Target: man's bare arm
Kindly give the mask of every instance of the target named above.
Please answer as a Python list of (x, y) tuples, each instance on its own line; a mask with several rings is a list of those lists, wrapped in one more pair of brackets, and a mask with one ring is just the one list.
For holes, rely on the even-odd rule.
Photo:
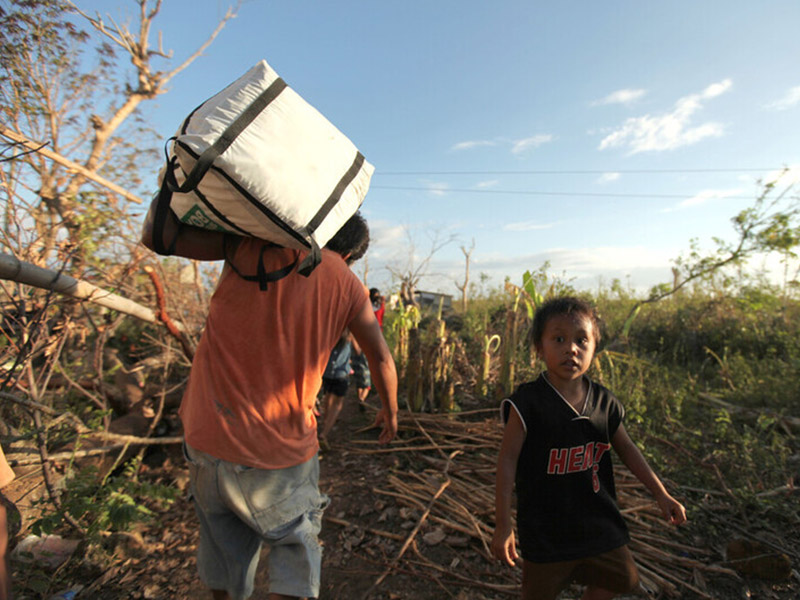
[(348, 326), (365, 356), (382, 404), (376, 423), (384, 427), (378, 439), (383, 443), (387, 443), (393, 439), (397, 431), (397, 378), (395, 364), (392, 356), (373, 311), (371, 303), (365, 299), (362, 308)]
[[(225, 259), (225, 233), (206, 230), (180, 223), (173, 211), (169, 209), (165, 222), (162, 238), (163, 246), (168, 248), (175, 239), (174, 255), (196, 260), (212, 261)], [(141, 241), (147, 248), (156, 251), (154, 240), (155, 233), (154, 226), (156, 208), (158, 197), (156, 196), (152, 201), (143, 226)], [(233, 249), (240, 239), (236, 236), (228, 236), (229, 252)]]

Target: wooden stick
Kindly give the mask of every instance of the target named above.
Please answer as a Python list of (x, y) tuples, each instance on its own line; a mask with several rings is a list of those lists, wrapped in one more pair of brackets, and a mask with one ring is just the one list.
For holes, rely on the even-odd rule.
[(467, 583), (473, 587), (481, 587), (495, 591), (512, 594), (516, 597), (519, 593), (520, 587), (516, 584), (512, 585), (494, 584), (477, 580), (471, 579), (456, 572), (442, 567), (421, 554), (415, 544), (414, 549), (415, 553), (421, 560), (423, 565), (431, 568), (448, 576)]
[(654, 565), (648, 565), (649, 569), (658, 575), (672, 582), (697, 594), (701, 597), (708, 600), (713, 600), (713, 597), (696, 587), (691, 585), (677, 577)]
[[(396, 534), (382, 530), (370, 528), (365, 528), (357, 526), (372, 534), (391, 539), (399, 541), (403, 541), (404, 537), (402, 535)], [(354, 524), (345, 520), (330, 516), (324, 514), (324, 520), (344, 527), (350, 527)]]
[(638, 532), (634, 539), (643, 539), (656, 542), (662, 545), (668, 546), (674, 549), (709, 556), (713, 555), (712, 551), (707, 549), (694, 547), (669, 540), (664, 539), (660, 537), (647, 534), (648, 533)]
[[(431, 450), (444, 449), (451, 450), (456, 449), (460, 451), (465, 446), (461, 445), (429, 445), (427, 446), (392, 447), (372, 450), (353, 449), (352, 451), (359, 454), (375, 454), (401, 452), (415, 452), (425, 450)], [(497, 447), (493, 444), (481, 444), (475, 448), (492, 448)]]
[[(387, 567), (383, 574), (374, 583), (364, 596), (364, 600), (367, 600), (372, 592), (378, 587), (391, 572), (395, 564), (398, 562), (414, 539), (427, 518), (435, 502), (450, 484), (450, 480), (447, 476), (446, 469), (443, 474), (447, 477), (442, 483), (423, 513), (412, 531), (396, 556)], [(450, 462), (461, 451), (455, 451), (449, 456), (448, 467)]]

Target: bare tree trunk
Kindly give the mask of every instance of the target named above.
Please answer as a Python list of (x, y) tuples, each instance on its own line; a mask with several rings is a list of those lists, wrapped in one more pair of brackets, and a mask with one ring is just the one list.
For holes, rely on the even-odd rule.
[(467, 307), (468, 303), (467, 292), (469, 284), (470, 262), (471, 255), (475, 247), (475, 242), (473, 237), (472, 243), (468, 251), (464, 246), (461, 246), (461, 250), (465, 257), (465, 275), (463, 283), (460, 285), (456, 282), (456, 287), (462, 292), (461, 304), (463, 313), (467, 313)]

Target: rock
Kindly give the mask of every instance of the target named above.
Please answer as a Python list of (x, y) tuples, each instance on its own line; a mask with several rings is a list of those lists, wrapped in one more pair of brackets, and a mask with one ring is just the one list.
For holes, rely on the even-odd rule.
[(47, 534), (42, 536), (30, 535), (18, 543), (12, 554), (15, 559), (24, 562), (34, 562), (43, 564), (53, 568), (57, 568), (69, 559), (80, 544), (80, 540), (73, 540), (65, 539), (58, 535)]
[(445, 540), (446, 534), (441, 528), (437, 528), (427, 533), (423, 536), (423, 540), (426, 544), (431, 545), (436, 545), (440, 543)]

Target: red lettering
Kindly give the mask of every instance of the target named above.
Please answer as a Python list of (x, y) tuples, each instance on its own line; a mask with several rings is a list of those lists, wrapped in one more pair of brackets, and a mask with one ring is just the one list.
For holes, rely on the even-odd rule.
[(595, 465), (599, 464), (602, 458), (606, 451), (607, 451), (611, 448), (610, 444), (598, 442), (595, 446), (594, 459), (594, 463)]
[(547, 474), (564, 474), (566, 471), (567, 460), (568, 454), (567, 449), (560, 449), (552, 448), (550, 454)]
[(567, 472), (572, 473), (578, 472), (582, 470), (584, 447), (572, 447), (569, 452), (569, 456)]
[(594, 451), (594, 442), (589, 442), (586, 446), (584, 453), (584, 460), (582, 465), (581, 470), (587, 470), (591, 468), (593, 463)]

